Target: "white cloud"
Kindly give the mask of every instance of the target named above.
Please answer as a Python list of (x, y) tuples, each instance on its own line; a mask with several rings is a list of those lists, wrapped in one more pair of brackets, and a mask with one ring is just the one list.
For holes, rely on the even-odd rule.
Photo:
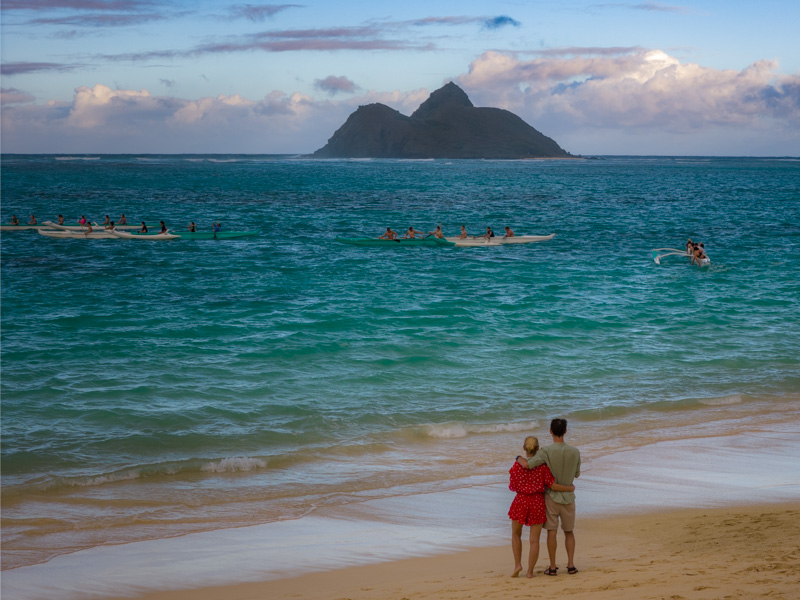
[(640, 129), (658, 133), (696, 133), (700, 130), (718, 127), (761, 127), (773, 121), (780, 121), (783, 127), (800, 128), (800, 76), (778, 75), (776, 61), (759, 61), (740, 71), (715, 69), (691, 63), (684, 64), (658, 49), (614, 57), (597, 56), (566, 58), (542, 58), (526, 61), (512, 55), (493, 52), (484, 53), (471, 64), (468, 73), (458, 78), (458, 82), (483, 105), (499, 106), (515, 112), (534, 125), (544, 122), (556, 124), (559, 131), (572, 131), (586, 128), (625, 131)]

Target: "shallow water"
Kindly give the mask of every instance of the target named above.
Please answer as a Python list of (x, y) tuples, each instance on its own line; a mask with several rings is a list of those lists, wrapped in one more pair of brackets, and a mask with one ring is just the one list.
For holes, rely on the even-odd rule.
[[(220, 156), (122, 156), (70, 157), (5, 155), (2, 159), (3, 221), (12, 214), (101, 220), (105, 214), (181, 229), (192, 219), (202, 228), (219, 219), (226, 229), (258, 229), (259, 237), (239, 240), (141, 243), (118, 240), (54, 240), (29, 232), (2, 233), (2, 363), (3, 569), (98, 545), (164, 537), (229, 526), (268, 523), (372, 498), (456, 488), (469, 478), (503, 480), (506, 459), (530, 431), (544, 436), (550, 417), (563, 414), (590, 457), (661, 439), (682, 439), (689, 422), (698, 434), (741, 430), (750, 418), (779, 419), (783, 407), (795, 407), (800, 386), (800, 160), (618, 157), (580, 161), (313, 161), (290, 157)], [(451, 235), (464, 223), (472, 234), (509, 225), (519, 234), (557, 234), (550, 242), (494, 248), (364, 248), (335, 243), (336, 236), (378, 235), (387, 227), (431, 230), (438, 223)], [(701, 270), (674, 256), (657, 267), (650, 256), (653, 247), (681, 247), (687, 236), (704, 241), (713, 264)], [(639, 439), (619, 441), (619, 432), (639, 432)]]

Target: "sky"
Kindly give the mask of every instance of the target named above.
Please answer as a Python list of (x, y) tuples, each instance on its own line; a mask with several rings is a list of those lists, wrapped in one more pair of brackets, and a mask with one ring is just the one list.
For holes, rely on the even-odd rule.
[(0, 149), (5, 153), (217, 153), (302, 154), (321, 148), (357, 107), (379, 101), (409, 116), (431, 93), (452, 80), (464, 90), (475, 105), (508, 109), (575, 155), (647, 155), (800, 156), (800, 45), (797, 40), (800, 6), (796, 0), (657, 2), (587, 0), (525, 1), (316, 0), (282, 3), (194, 0), (5, 0), (0, 5)]

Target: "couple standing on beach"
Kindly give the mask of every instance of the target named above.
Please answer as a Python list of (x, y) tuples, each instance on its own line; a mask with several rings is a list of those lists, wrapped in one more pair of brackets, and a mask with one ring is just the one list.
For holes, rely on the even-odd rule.
[(507, 514), (512, 521), (512, 547), (515, 563), (513, 577), (517, 577), (523, 568), (521, 560), (522, 548), (521, 535), (523, 526), (530, 526), (530, 549), (527, 576), (532, 578), (539, 551), (539, 539), (542, 526), (547, 530), (547, 545), (550, 565), (543, 571), (545, 575), (556, 576), (558, 569), (556, 565), (557, 532), (559, 520), (565, 537), (565, 547), (568, 559), (567, 570), (569, 574), (578, 573), (574, 563), (575, 538), (573, 533), (575, 517), (575, 500), (573, 480), (580, 475), (580, 453), (578, 449), (563, 442), (567, 427), (566, 419), (552, 419), (550, 428), (553, 444), (540, 449), (538, 439), (532, 436), (526, 438), (523, 447), (527, 456), (518, 456), (510, 471), (510, 481), (509, 488), (517, 494)]

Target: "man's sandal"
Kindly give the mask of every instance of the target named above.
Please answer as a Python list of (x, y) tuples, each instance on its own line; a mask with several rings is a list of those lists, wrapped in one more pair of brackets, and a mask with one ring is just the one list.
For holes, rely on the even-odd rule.
[(558, 568), (553, 568), (547, 567), (543, 572), (544, 575), (552, 576), (556, 576)]
[(569, 574), (575, 574), (579, 571), (578, 570), (576, 567), (572, 566), (573, 567), (568, 567), (567, 570)]

